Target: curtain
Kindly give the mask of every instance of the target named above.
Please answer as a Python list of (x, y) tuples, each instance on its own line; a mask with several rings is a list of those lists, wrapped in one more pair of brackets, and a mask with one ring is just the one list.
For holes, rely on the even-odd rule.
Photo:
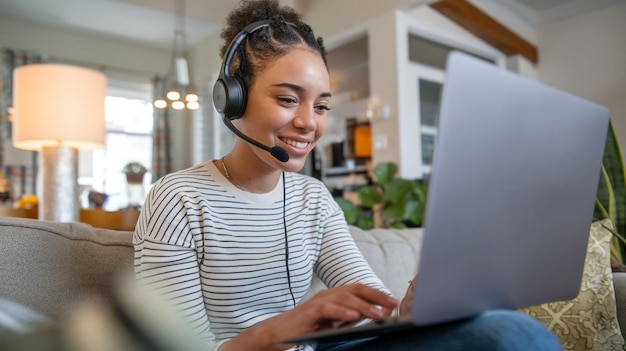
[[(154, 108), (153, 148), (152, 161), (152, 182), (154, 182), (166, 174), (172, 172), (171, 141), (170, 114), (168, 108), (162, 109)], [(153, 96), (159, 96), (165, 89), (166, 81), (164, 77), (156, 76), (153, 81)]]
[[(9, 119), (9, 109), (13, 103), (13, 72), (15, 68), (25, 65), (46, 62), (47, 58), (43, 55), (29, 51), (4, 48), (0, 48), (0, 161), (1, 171), (9, 182), (12, 200), (16, 200), (25, 194), (36, 194), (37, 163), (38, 155), (36, 152), (30, 152), (18, 151), (12, 148), (11, 142), (12, 136), (12, 124)], [(10, 154), (20, 155), (19, 160), (15, 160), (16, 157), (6, 157)], [(23, 155), (28, 155), (25, 160)]]

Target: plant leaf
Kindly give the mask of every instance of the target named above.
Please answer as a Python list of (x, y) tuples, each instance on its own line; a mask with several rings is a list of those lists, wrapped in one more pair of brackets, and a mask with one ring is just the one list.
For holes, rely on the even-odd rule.
[(380, 184), (386, 184), (394, 178), (397, 171), (397, 165), (391, 161), (386, 163), (380, 163), (376, 165), (373, 171), (376, 177), (376, 181)]
[(361, 206), (371, 208), (375, 204), (381, 203), (383, 199), (378, 187), (376, 186), (363, 186), (358, 189), (358, 193), (359, 199), (361, 203)]
[(415, 182), (406, 179), (402, 179), (396, 178), (385, 184), (383, 186), (385, 196), (388, 202), (392, 204), (404, 203), (408, 197), (412, 196), (413, 190), (413, 183)]
[[(609, 121), (609, 125), (603, 158), (602, 176), (600, 180), (597, 195), (598, 201), (602, 204), (612, 221), (616, 232), (621, 233), (626, 233), (626, 180), (625, 171), (622, 154), (616, 136), (612, 121)], [(623, 258), (626, 254), (626, 245), (618, 241), (613, 241)], [(600, 210), (597, 206), (594, 213), (598, 214)]]
[(626, 238), (625, 238), (613, 229), (609, 227), (605, 226), (607, 225), (601, 225), (615, 236), (622, 242), (626, 243)]
[(415, 181), (413, 182), (412, 183), (413, 189), (412, 189), (414, 197), (421, 203), (425, 203), (426, 199), (426, 186), (423, 182), (419, 181)]
[(397, 223), (393, 223), (391, 227), (394, 228), (398, 229), (402, 229), (408, 227), (402, 222), (395, 222)]
[(423, 207), (421, 201), (411, 200), (406, 203), (406, 205), (404, 217), (411, 221), (414, 225), (421, 225), (423, 220)]
[(368, 230), (374, 228), (374, 223), (372, 218), (360, 217), (358, 218), (357, 225), (358, 227), (364, 230)]
[(598, 214), (599, 215), (594, 215), (595, 220), (599, 220), (607, 218), (611, 218), (610, 217), (607, 211), (602, 204), (598, 198), (596, 196), (596, 210)]
[(398, 203), (392, 204), (388, 206), (383, 209), (383, 217), (386, 221), (390, 223), (394, 223), (399, 221), (403, 221), (405, 219), (404, 215), (405, 211), (405, 207), (403, 201)]

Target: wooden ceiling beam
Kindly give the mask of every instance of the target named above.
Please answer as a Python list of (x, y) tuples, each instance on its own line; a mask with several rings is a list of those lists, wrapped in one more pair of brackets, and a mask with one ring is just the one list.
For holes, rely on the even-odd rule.
[(508, 56), (519, 54), (527, 59), (535, 65), (538, 63), (538, 48), (518, 35), (486, 13), (466, 0), (439, 0), (430, 4), (431, 7), (499, 50)]

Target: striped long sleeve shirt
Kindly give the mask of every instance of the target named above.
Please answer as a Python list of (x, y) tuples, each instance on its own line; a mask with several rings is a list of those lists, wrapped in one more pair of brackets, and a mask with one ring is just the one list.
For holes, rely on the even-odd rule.
[(164, 176), (149, 191), (133, 237), (135, 249), (135, 271), (137, 279), (155, 289), (172, 302), (188, 322), (206, 342), (208, 350), (217, 350), (226, 341), (259, 322), (293, 308), (303, 297), (310, 287), (313, 274), (317, 274), (329, 288), (359, 282), (391, 294), (373, 272), (359, 251), (350, 234), (342, 212), (324, 185), (316, 179), (295, 173), (286, 173), (273, 191), (263, 194), (248, 193), (236, 188), (218, 171), (213, 162), (209, 162)]

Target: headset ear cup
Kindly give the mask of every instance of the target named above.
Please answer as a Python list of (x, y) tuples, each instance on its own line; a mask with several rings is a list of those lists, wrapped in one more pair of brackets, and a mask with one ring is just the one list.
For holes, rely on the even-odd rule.
[(227, 96), (226, 85), (221, 77), (215, 81), (212, 92), (213, 102), (216, 109), (219, 113), (223, 114), (227, 105)]
[[(224, 117), (230, 120), (238, 119), (245, 113), (247, 102), (247, 92), (244, 82), (238, 77), (230, 75), (230, 66), (237, 49), (245, 39), (247, 35), (270, 25), (271, 20), (265, 20), (252, 23), (247, 26), (233, 38), (226, 51), (222, 64), (219, 77), (213, 88), (213, 100), (215, 107)], [(286, 22), (291, 26), (296, 27), (294, 23)]]
[(240, 118), (245, 112), (247, 100), (247, 95), (243, 83), (236, 77), (225, 77), (217, 80), (213, 89), (213, 99), (216, 109), (226, 117), (232, 120)]
[(229, 100), (229, 109), (232, 108), (232, 114), (228, 116), (230, 116), (231, 120), (240, 118), (245, 112), (247, 104), (247, 91), (243, 82), (240, 78), (235, 76), (228, 80)]

